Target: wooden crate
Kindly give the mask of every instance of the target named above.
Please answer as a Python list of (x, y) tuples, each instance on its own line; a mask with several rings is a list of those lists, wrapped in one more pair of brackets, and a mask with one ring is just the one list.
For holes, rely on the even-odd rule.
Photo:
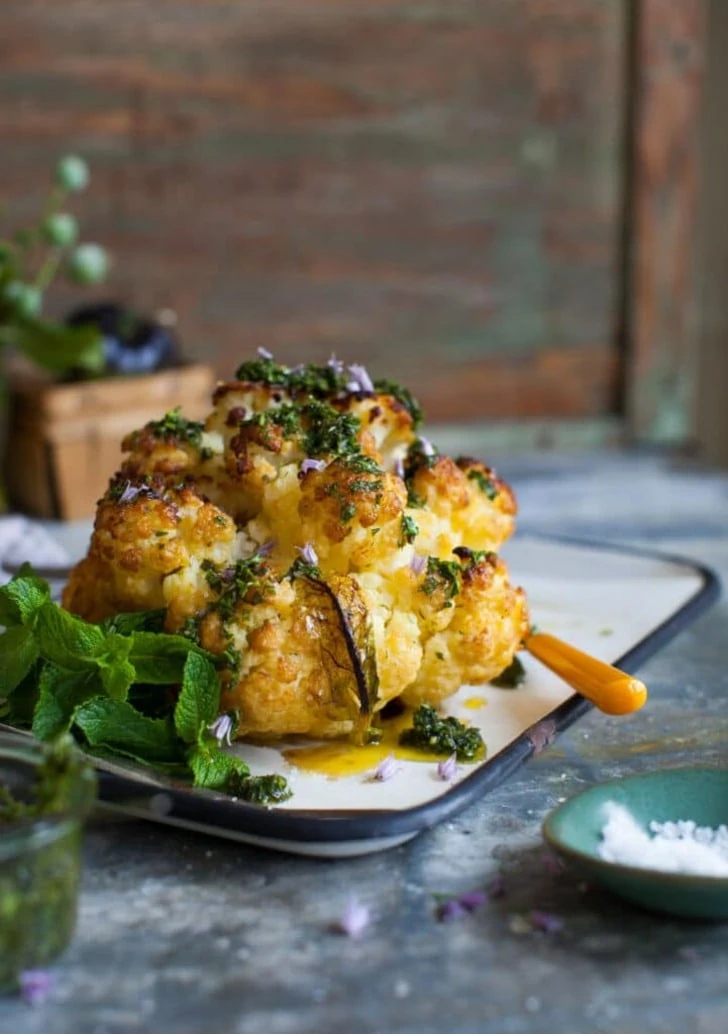
[(211, 394), (215, 380), (213, 368), (203, 363), (190, 365), (135, 378), (117, 378), (70, 384), (50, 384), (27, 380), (13, 385), (6, 462), (6, 483), (10, 508), (40, 517), (71, 520), (93, 516), (96, 503), (105, 490), (110, 476), (118, 469), (121, 459), (120, 443), (124, 435), (177, 406), (191, 419), (202, 419), (211, 409)]

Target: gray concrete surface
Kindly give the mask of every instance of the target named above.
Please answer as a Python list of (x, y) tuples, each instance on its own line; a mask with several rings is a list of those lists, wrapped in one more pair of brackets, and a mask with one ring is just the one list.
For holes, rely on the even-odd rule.
[[(55, 997), (39, 1008), (8, 999), (0, 1001), (0, 1030), (5, 1034), (199, 1034), (590, 1034), (726, 1034), (728, 1026), (728, 926), (658, 917), (629, 907), (547, 864), (538, 826), (553, 805), (595, 780), (657, 767), (696, 762), (728, 762), (728, 608), (722, 603), (641, 670), (652, 694), (648, 708), (628, 721), (591, 714), (506, 784), (448, 823), (387, 854), (339, 862), (298, 859), (133, 821), (96, 819), (89, 828), (79, 926), (74, 945), (57, 965)], [(521, 527), (634, 543), (694, 556), (728, 575), (728, 478), (652, 457), (548, 456), (507, 461), (503, 472), (514, 481), (522, 505)], [(446, 925), (435, 921), (435, 895), (484, 887), (501, 871), (507, 892), (469, 917)], [(372, 908), (374, 922), (360, 941), (345, 939), (329, 930), (352, 891)], [(522, 915), (541, 908), (561, 916), (564, 930), (552, 935), (526, 930)]]

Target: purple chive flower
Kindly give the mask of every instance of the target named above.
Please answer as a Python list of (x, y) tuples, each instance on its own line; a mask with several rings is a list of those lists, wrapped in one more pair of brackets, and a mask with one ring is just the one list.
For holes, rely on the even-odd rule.
[(454, 898), (448, 899), (441, 903), (437, 910), (437, 918), (444, 923), (460, 918), (481, 908), (488, 901), (488, 896), (483, 890), (473, 890), (464, 893)]
[(456, 754), (452, 753), (446, 760), (438, 762), (437, 767), (437, 774), (439, 779), (448, 782), (453, 779), (457, 771)]
[(131, 502), (143, 489), (139, 486), (134, 486), (128, 481), (123, 491), (119, 497), (119, 502), (124, 503)]
[(396, 760), (394, 754), (390, 754), (379, 763), (371, 776), (371, 781), (380, 782), (385, 782), (396, 776), (401, 769), (401, 765)]
[(327, 465), (324, 460), (309, 458), (305, 458), (300, 466), (301, 473), (305, 474), (311, 471), (321, 471), (325, 469)]
[(264, 558), (270, 555), (270, 554), (275, 548), (277, 542), (273, 539), (269, 539), (258, 547), (257, 552), (258, 556)]
[(344, 365), (342, 361), (335, 357), (333, 354), (327, 362), (327, 366), (338, 376), (342, 374), (344, 369)]
[(540, 910), (534, 910), (530, 912), (529, 920), (531, 925), (534, 930), (538, 930), (548, 934), (552, 934), (560, 932), (563, 928), (564, 924), (562, 919), (555, 914)]
[(467, 914), (467, 910), (463, 907), (457, 898), (452, 898), (441, 903), (438, 907), (436, 913), (437, 919), (442, 922), (449, 922), (463, 917)]
[(40, 1005), (45, 1001), (53, 990), (54, 978), (50, 972), (40, 969), (30, 969), (20, 973), (18, 978), (21, 998), (30, 1005)]
[(335, 925), (336, 931), (353, 938), (359, 938), (371, 921), (371, 914), (369, 908), (360, 902), (355, 897), (351, 897)]
[(427, 457), (431, 457), (436, 454), (436, 450), (432, 442), (427, 438), (423, 436), (420, 436), (419, 443), (422, 454)]
[(394, 462), (393, 471), (395, 475), (403, 480), (405, 479), (405, 467), (403, 459), (399, 456)]
[(221, 714), (214, 722), (207, 726), (208, 730), (214, 735), (217, 740), (219, 745), (222, 746), (223, 742), (231, 747), (231, 735), (233, 728), (233, 721), (229, 714)]
[(424, 571), (427, 565), (427, 556), (421, 555), (414, 553), (409, 565), (412, 572), (417, 576), (421, 575)]
[(353, 364), (348, 366), (348, 371), (350, 378), (346, 388), (351, 392), (375, 392), (374, 385), (365, 367), (359, 364)]
[(483, 906), (487, 902), (488, 897), (485, 891), (479, 890), (474, 890), (463, 893), (458, 899), (461, 905), (467, 912), (472, 912)]
[(317, 566), (319, 562), (319, 559), (314, 547), (309, 541), (302, 547), (296, 547), (305, 563), (312, 566)]
[(260, 358), (266, 360), (273, 360), (274, 358), (273, 354), (267, 349), (263, 347), (260, 347), (257, 349), (257, 353)]

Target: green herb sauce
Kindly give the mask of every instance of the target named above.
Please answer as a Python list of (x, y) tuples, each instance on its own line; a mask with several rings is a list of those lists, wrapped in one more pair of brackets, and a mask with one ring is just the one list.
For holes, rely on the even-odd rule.
[(413, 713), (413, 726), (400, 734), (400, 744), (420, 750), (424, 753), (448, 756), (454, 753), (459, 761), (473, 761), (485, 755), (485, 745), (480, 733), (476, 728), (468, 726), (458, 719), (453, 717), (442, 718), (431, 705), (423, 704)]
[[(0, 859), (0, 988), (9, 990), (17, 986), (18, 975), (25, 970), (44, 966), (55, 958), (70, 942), (75, 927), (78, 887), (80, 878), (82, 821), (95, 796), (95, 779), (92, 771), (71, 748), (69, 737), (45, 749), (44, 756), (37, 766), (0, 757), (0, 835), (4, 847), (17, 843), (17, 850)], [(38, 833), (32, 845), (30, 835), (32, 826), (48, 818), (44, 834)], [(54, 824), (54, 815), (68, 812), (68, 817)]]

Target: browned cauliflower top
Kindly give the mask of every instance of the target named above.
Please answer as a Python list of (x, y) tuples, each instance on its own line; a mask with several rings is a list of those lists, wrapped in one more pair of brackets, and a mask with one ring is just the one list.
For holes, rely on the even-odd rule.
[(492, 469), (474, 459), (443, 457), (418, 430), (421, 412), (407, 391), (388, 382), (372, 383), (362, 366), (345, 367), (337, 361), (288, 369), (265, 354), (240, 366), (236, 380), (218, 385), (205, 423), (188, 421), (175, 411), (124, 438), (125, 457), (99, 506), (88, 555), (74, 569), (64, 595), (65, 607), (92, 621), (120, 611), (166, 608), (166, 630), (187, 634), (223, 658), (223, 707), (240, 709), (240, 735), (363, 736), (373, 715), (390, 699), (437, 703), (466, 683), (486, 683), (509, 665), (528, 629), (524, 592), (512, 587), (498, 549), (513, 532), (516, 507), (513, 493)]

